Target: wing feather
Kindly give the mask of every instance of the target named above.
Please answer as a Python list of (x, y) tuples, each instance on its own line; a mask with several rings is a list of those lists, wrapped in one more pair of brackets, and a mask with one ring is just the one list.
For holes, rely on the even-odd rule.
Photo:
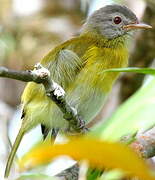
[(82, 68), (83, 65), (82, 60), (76, 53), (71, 50), (67, 49), (63, 49), (65, 50), (61, 50), (56, 57), (56, 59), (55, 60), (50, 62), (49, 69), (51, 74), (51, 78), (60, 85), (64, 88), (68, 87), (70, 83), (72, 83), (75, 79), (76, 76)]

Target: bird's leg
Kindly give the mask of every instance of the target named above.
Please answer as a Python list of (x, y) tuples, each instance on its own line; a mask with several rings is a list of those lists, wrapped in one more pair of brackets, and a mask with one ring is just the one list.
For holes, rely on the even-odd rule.
[[(68, 134), (72, 133), (70, 134), (74, 133), (72, 134), (76, 133), (74, 134), (81, 133), (87, 133), (89, 130), (86, 126), (85, 122), (78, 114), (76, 118), (78, 121), (77, 122), (75, 121), (74, 120), (72, 124), (71, 122), (72, 125), (69, 124), (69, 127), (64, 131), (66, 132), (70, 133)], [(67, 120), (72, 121), (72, 119), (69, 119)], [(75, 127), (75, 128), (72, 127), (76, 126)], [(73, 123), (76, 122), (75, 124)], [(76, 132), (75, 130), (76, 128)]]
[(50, 131), (50, 129), (45, 126), (46, 125), (41, 124), (41, 131), (43, 136), (43, 140), (45, 140), (48, 135), (48, 134)]
[[(42, 123), (41, 125), (41, 129), (43, 137), (43, 140), (45, 140), (48, 135), (50, 131), (50, 129), (44, 125)], [(54, 141), (59, 131), (59, 129), (57, 128), (53, 128), (51, 134), (51, 139), (54, 139)]]
[(59, 128), (54, 128), (52, 129), (51, 138), (54, 139), (55, 139), (59, 131)]

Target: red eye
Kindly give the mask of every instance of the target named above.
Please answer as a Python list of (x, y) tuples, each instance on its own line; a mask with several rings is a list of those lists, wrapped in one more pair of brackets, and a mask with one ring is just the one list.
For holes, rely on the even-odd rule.
[(121, 17), (118, 16), (114, 18), (114, 23), (116, 24), (120, 24), (122, 21)]

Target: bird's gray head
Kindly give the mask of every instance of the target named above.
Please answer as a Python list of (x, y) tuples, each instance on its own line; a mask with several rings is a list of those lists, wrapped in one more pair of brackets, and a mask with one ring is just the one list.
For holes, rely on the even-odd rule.
[(113, 39), (124, 35), (129, 33), (129, 31), (137, 29), (144, 29), (151, 28), (151, 26), (144, 24), (139, 23), (139, 22), (135, 14), (128, 8), (124, 6), (118, 5), (108, 5), (94, 12), (88, 19), (84, 27), (85, 28), (89, 30), (91, 30), (98, 33), (102, 35), (108, 39)]

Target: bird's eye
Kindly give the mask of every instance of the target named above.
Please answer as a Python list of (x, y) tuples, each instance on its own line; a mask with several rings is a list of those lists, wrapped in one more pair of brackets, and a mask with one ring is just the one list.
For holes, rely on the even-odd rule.
[(122, 21), (121, 17), (117, 16), (114, 18), (114, 23), (116, 24), (120, 24)]

